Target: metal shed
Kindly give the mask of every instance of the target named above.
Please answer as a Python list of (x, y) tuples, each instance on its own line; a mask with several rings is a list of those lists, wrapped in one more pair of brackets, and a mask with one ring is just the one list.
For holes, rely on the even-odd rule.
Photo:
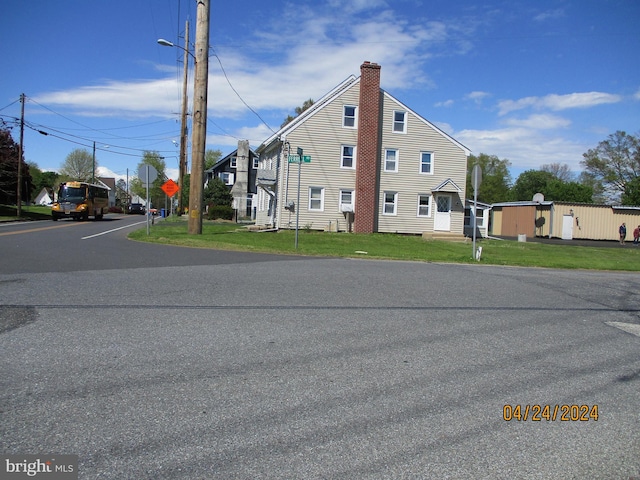
[(491, 234), (495, 236), (514, 237), (521, 235), (566, 239), (611, 240), (619, 240), (618, 227), (623, 223), (627, 224), (628, 237), (632, 238), (631, 233), (636, 226), (640, 225), (640, 206), (618, 206), (546, 201), (536, 202), (508, 202), (494, 204), (492, 210)]

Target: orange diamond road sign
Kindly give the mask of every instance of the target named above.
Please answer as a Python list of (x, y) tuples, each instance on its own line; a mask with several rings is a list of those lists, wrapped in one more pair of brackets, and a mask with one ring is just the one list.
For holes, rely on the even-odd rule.
[(162, 190), (170, 197), (173, 197), (179, 190), (180, 189), (178, 185), (171, 179), (169, 179), (161, 186)]

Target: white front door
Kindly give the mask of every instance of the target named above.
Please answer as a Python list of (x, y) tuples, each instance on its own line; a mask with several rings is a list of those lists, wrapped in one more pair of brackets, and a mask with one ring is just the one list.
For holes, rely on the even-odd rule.
[(451, 213), (451, 205), (452, 199), (450, 195), (439, 194), (435, 196), (436, 204), (436, 209), (434, 223), (434, 230), (445, 231), (450, 231)]
[(563, 215), (562, 229), (562, 233), (561, 238), (564, 240), (573, 240), (573, 216), (569, 215)]

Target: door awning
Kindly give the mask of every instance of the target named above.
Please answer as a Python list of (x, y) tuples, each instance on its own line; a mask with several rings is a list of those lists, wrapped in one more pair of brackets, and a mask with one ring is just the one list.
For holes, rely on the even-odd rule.
[(437, 192), (458, 193), (462, 193), (462, 191), (454, 181), (450, 177), (431, 190), (433, 192)]

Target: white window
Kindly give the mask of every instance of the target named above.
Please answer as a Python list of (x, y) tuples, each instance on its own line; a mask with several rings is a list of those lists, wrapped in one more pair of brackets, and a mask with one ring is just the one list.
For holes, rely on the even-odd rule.
[(345, 105), (343, 111), (343, 127), (350, 128), (356, 128), (356, 106)]
[(386, 172), (398, 172), (398, 151), (394, 149), (385, 149), (384, 170)]
[(419, 194), (418, 197), (418, 202), (417, 217), (431, 217), (431, 195), (425, 194)]
[(253, 158), (253, 169), (258, 169), (259, 167), (259, 156), (258, 158), (257, 156)]
[(354, 190), (350, 189), (341, 189), (340, 193), (339, 209), (341, 212), (348, 211), (354, 212)]
[(233, 185), (234, 183), (234, 174), (230, 172), (220, 172), (219, 176), (223, 181), (226, 185)]
[(231, 168), (236, 168), (237, 163), (237, 159), (236, 157), (232, 157), (230, 161), (230, 164)]
[(402, 111), (393, 111), (393, 133), (406, 133), (406, 112)]
[(343, 145), (341, 148), (341, 162), (340, 164), (341, 168), (355, 169), (355, 146)]
[(324, 188), (320, 187), (309, 187), (309, 202), (308, 209), (315, 211), (324, 211)]
[[(473, 226), (473, 207), (465, 207), (465, 211), (464, 226)], [(479, 229), (484, 227), (484, 214), (485, 210), (483, 209), (477, 208), (476, 212), (477, 216), (476, 221), (476, 225)]]
[(420, 173), (425, 174), (433, 174), (433, 152), (421, 152), (420, 161)]
[(398, 192), (391, 192), (385, 191), (384, 194), (383, 215), (396, 215), (397, 209)]

